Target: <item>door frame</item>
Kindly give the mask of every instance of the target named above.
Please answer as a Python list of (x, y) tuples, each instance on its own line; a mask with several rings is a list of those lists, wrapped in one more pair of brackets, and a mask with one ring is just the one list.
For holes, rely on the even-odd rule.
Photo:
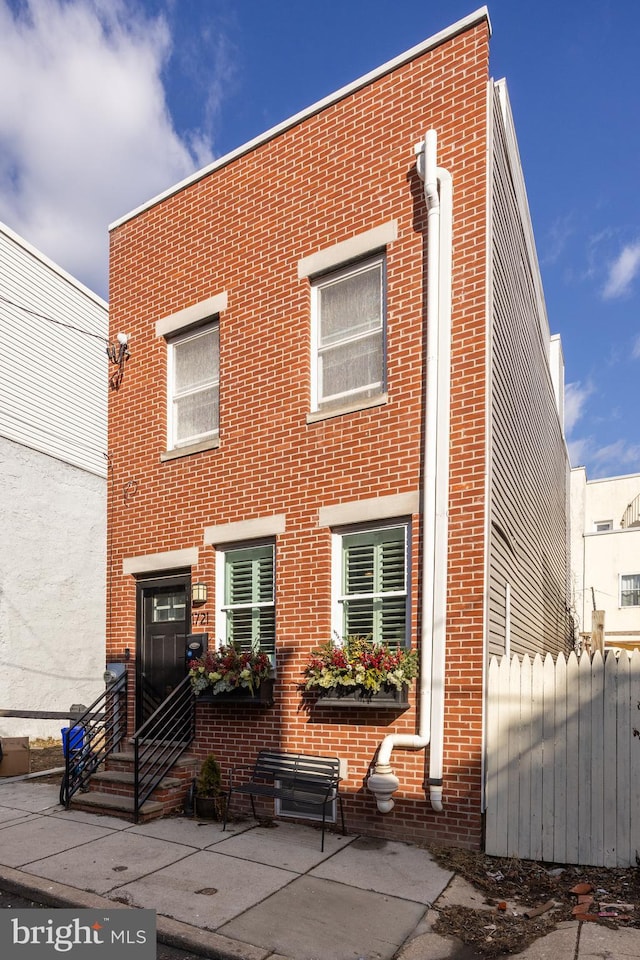
[[(143, 722), (142, 713), (142, 706), (140, 693), (141, 689), (144, 619), (144, 603), (146, 591), (164, 587), (184, 586), (186, 595), (185, 626), (185, 634), (191, 634), (191, 568), (184, 568), (151, 575), (136, 578), (136, 624), (135, 689), (135, 730), (139, 728)], [(185, 659), (184, 675), (186, 676), (187, 668)]]

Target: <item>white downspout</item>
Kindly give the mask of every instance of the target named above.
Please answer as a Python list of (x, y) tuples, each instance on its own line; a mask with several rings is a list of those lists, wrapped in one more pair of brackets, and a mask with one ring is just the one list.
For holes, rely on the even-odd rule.
[(448, 171), (438, 167), (437, 172), (440, 191), (441, 212), (439, 242), (440, 248), (439, 267), (440, 271), (438, 312), (439, 354), (437, 416), (437, 436), (434, 527), (435, 531), (434, 556), (432, 653), (431, 738), (428, 782), (432, 807), (437, 813), (442, 811), (446, 650), (447, 599), (448, 574), (448, 527), (450, 428), (451, 350), (452, 214), (452, 180)]
[(429, 781), (432, 808), (442, 811), (442, 777), (448, 525), (449, 392), (450, 388), (451, 246), (451, 223), (452, 211), (450, 175), (437, 167), (437, 136), (434, 129), (426, 133), (424, 143), (416, 147), (418, 171), (423, 181), (428, 216), (427, 283), (427, 340), (424, 447), (423, 451), (424, 481), (422, 496), (423, 522), (423, 545), (420, 667), (419, 680), (419, 731), (417, 735), (391, 734), (382, 741), (374, 771), (368, 778), (367, 787), (374, 794), (379, 812), (389, 813), (394, 805), (392, 796), (399, 787), (399, 780), (393, 773), (390, 762), (393, 747), (424, 749), (431, 742)]

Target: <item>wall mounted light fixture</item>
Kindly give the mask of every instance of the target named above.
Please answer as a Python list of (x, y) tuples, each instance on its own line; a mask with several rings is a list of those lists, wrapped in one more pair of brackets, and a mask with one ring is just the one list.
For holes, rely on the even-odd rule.
[(123, 379), (125, 362), (130, 358), (130, 351), (128, 345), (128, 334), (120, 333), (117, 336), (117, 343), (109, 343), (106, 350), (109, 361), (117, 367), (117, 370), (113, 372), (109, 378), (109, 387), (114, 390), (118, 390)]
[(208, 591), (206, 583), (194, 583), (192, 586), (192, 605), (199, 605), (207, 602), (208, 595)]

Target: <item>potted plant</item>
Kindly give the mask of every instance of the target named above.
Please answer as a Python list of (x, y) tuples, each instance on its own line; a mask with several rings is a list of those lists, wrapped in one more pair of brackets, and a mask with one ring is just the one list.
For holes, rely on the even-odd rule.
[(303, 690), (316, 691), (320, 694), (318, 705), (351, 704), (379, 706), (407, 706), (407, 686), (418, 674), (418, 660), (417, 651), (382, 643), (377, 643), (366, 637), (352, 636), (342, 640), (334, 639), (313, 651), (303, 672), (304, 677)]
[(220, 819), (223, 813), (224, 794), (221, 785), (221, 770), (218, 762), (213, 754), (208, 754), (201, 764), (200, 771), (195, 784), (195, 794), (194, 799), (196, 816), (202, 819)]
[(192, 662), (189, 672), (192, 689), (198, 698), (221, 702), (238, 699), (268, 702), (272, 691), (270, 677), (272, 669), (270, 656), (258, 647), (243, 649), (237, 644), (230, 643), (221, 645), (215, 649), (209, 650), (199, 659)]

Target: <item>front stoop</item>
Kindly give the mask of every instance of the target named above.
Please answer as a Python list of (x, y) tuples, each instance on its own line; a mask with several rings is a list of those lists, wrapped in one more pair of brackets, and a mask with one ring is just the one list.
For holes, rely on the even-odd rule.
[[(106, 769), (98, 771), (91, 776), (88, 793), (75, 793), (70, 802), (71, 808), (133, 820), (134, 814), (134, 752), (118, 752), (107, 759)], [(143, 804), (139, 813), (139, 822), (168, 816), (182, 810), (189, 788), (196, 773), (197, 763), (193, 758), (184, 757), (179, 759), (170, 772), (155, 789), (152, 794)]]

